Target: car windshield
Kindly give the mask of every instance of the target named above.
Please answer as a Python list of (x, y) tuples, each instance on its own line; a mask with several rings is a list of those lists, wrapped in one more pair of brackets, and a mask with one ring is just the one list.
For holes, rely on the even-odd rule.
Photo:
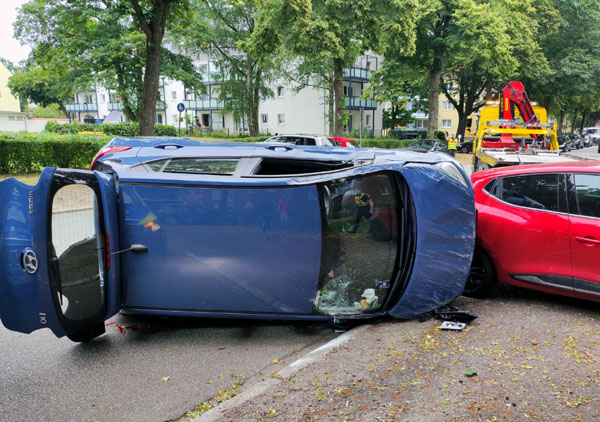
[(325, 138), (321, 138), (322, 142), (322, 145), (329, 146), (335, 146), (337, 145), (335, 141), (332, 140), (332, 138), (324, 137)]
[(329, 314), (353, 314), (377, 310), (382, 306), (391, 286), (396, 267), (397, 243), (397, 191), (394, 179), (385, 172), (372, 175), (338, 180), (319, 185), (322, 201), (322, 255), (318, 294), (315, 300), (315, 310), (320, 313)]

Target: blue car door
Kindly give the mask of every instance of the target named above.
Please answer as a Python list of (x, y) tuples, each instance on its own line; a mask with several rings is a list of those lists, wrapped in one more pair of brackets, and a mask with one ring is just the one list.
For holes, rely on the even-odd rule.
[(104, 332), (104, 320), (120, 310), (119, 254), (111, 256), (109, 252), (119, 250), (115, 185), (112, 177), (102, 173), (78, 170), (45, 168), (36, 186), (25, 185), (12, 178), (0, 183), (0, 319), (6, 328), (26, 334), (41, 328), (49, 328), (59, 337), (66, 335), (74, 341), (87, 341)]

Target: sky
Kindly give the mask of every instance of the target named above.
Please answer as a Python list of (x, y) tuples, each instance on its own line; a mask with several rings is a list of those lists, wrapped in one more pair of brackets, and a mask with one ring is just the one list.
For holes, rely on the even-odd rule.
[(19, 41), (13, 38), (13, 24), (16, 19), (17, 13), (16, 9), (29, 1), (27, 0), (0, 0), (0, 57), (4, 58), (14, 63), (17, 63), (22, 60), (26, 59), (30, 51), (30, 47), (20, 45)]

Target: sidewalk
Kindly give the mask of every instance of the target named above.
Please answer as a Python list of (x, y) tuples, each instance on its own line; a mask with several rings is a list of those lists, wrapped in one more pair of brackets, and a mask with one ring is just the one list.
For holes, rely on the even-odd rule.
[(288, 421), (519, 421), (524, 420), (589, 421), (600, 420), (600, 317), (595, 304), (516, 290), (492, 300), (480, 300), (461, 297), (452, 304), (480, 315), (464, 331), (441, 331), (441, 321), (390, 321), (360, 326), (341, 336), (325, 348), (318, 349), (287, 366), (276, 365), (244, 385), (240, 394), (198, 417), (193, 421), (256, 421), (263, 420)]

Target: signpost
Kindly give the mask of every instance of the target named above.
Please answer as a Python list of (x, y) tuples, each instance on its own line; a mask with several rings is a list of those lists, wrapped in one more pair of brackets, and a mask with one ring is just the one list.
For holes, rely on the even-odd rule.
[(182, 136), (180, 134), (181, 118), (181, 114), (185, 109), (185, 107), (183, 103), (180, 103), (177, 105), (177, 109), (179, 113), (178, 126), (178, 136)]

